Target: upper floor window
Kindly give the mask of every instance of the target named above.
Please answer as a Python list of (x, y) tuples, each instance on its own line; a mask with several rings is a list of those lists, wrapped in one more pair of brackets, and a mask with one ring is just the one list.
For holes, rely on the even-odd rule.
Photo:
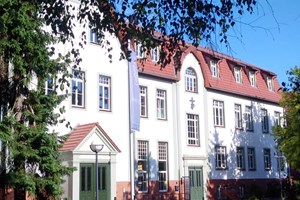
[(152, 48), (151, 51), (151, 60), (157, 62), (159, 61), (159, 56), (160, 50), (159, 52), (159, 47), (154, 47), (156, 48)]
[(167, 191), (168, 189), (168, 143), (166, 142), (158, 142), (158, 173), (159, 187), (159, 191)]
[(266, 170), (270, 170), (271, 168), (271, 158), (270, 149), (263, 149), (264, 163), (264, 169)]
[(237, 153), (236, 151), (237, 161), (237, 168), (241, 170), (244, 170), (245, 168), (245, 157), (244, 153), (245, 155), (244, 148), (242, 147), (237, 147)]
[(216, 159), (216, 169), (226, 169), (227, 165), (226, 159), (227, 159), (226, 147), (224, 146), (217, 146), (215, 147)]
[(246, 130), (251, 131), (253, 130), (253, 122), (252, 107), (250, 106), (246, 106), (245, 109), (245, 120)]
[(111, 81), (110, 77), (99, 75), (99, 110), (110, 111), (111, 107), (111, 96), (110, 98), (111, 90)]
[(85, 73), (81, 71), (77, 70), (73, 70), (72, 73), (72, 106), (80, 107), (84, 107), (85, 88)]
[(199, 146), (199, 119), (198, 115), (188, 114), (187, 115), (187, 131), (188, 145)]
[(256, 161), (255, 152), (255, 148), (251, 147), (248, 147), (247, 151), (248, 159), (248, 168), (251, 172), (252, 171), (256, 170)]
[(55, 81), (53, 77), (51, 76), (50, 76), (47, 81), (46, 84), (46, 94), (52, 94), (55, 88)]
[(267, 76), (267, 82), (268, 90), (274, 92), (275, 91), (274, 87), (274, 83), (272, 77), (271, 76)]
[(140, 116), (142, 117), (146, 117), (148, 116), (147, 113), (148, 115), (147, 110), (147, 87), (141, 86), (140, 87)]
[(144, 58), (145, 56), (145, 52), (143, 48), (141, 43), (136, 42), (135, 45), (135, 51), (137, 58)]
[(241, 106), (242, 105), (238, 104), (233, 105), (236, 107), (234, 107), (235, 109), (235, 128), (240, 129), (242, 128), (242, 111)]
[(148, 159), (149, 155), (148, 151), (148, 141), (138, 141), (137, 154), (137, 160), (138, 168), (137, 172), (138, 176), (137, 179), (137, 183), (138, 191), (141, 192), (147, 192), (148, 190), (148, 177), (149, 179), (148, 170)]
[(234, 67), (234, 71), (235, 79), (237, 83), (242, 83), (242, 72), (241, 67)]
[(189, 68), (186, 69), (185, 74), (185, 82), (186, 80), (185, 87), (186, 91), (193, 92), (197, 92), (197, 78), (195, 70), (189, 67)]
[(99, 42), (100, 42), (97, 34), (95, 30), (91, 29), (90, 30), (90, 42), (95, 44), (99, 44)]
[(166, 113), (166, 92), (167, 91), (158, 89), (157, 92), (156, 96), (157, 102), (157, 118), (160, 119), (165, 119), (167, 118)]
[(219, 75), (219, 67), (216, 60), (211, 60), (210, 63), (210, 68), (212, 76), (217, 78), (221, 77)]
[(221, 101), (213, 100), (213, 109), (214, 125), (216, 126), (220, 126), (224, 127), (225, 126), (224, 119), (224, 103)]
[(256, 79), (256, 75), (255, 71), (249, 71), (249, 78), (250, 84), (252, 87), (256, 87), (257, 86)]
[(274, 112), (274, 125), (276, 126), (280, 126), (281, 125), (280, 120), (280, 112)]
[(265, 134), (266, 133), (269, 131), (268, 118), (268, 114), (266, 109), (261, 109), (261, 118), (262, 130)]

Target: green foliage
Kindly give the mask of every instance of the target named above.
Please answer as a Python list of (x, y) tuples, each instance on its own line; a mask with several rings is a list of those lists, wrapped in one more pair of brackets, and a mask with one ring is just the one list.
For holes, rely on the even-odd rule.
[(279, 145), (280, 150), (282, 151), (290, 164), (294, 168), (300, 170), (300, 122), (300, 84), (300, 67), (295, 67), (288, 72), (289, 79), (289, 83), (283, 85), (283, 94), (282, 99), (279, 104), (285, 109), (284, 118), (286, 122), (283, 127), (274, 127), (274, 133)]

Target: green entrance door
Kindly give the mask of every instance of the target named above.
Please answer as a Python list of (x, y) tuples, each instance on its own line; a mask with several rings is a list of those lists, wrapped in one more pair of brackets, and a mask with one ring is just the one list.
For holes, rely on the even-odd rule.
[(190, 186), (190, 194), (191, 200), (199, 200), (204, 199), (204, 195), (203, 178), (203, 172), (202, 167), (189, 167)]
[[(95, 189), (96, 182), (95, 164), (91, 163), (86, 163), (88, 164), (80, 164), (80, 200), (91, 200), (95, 199), (96, 192)], [(98, 191), (99, 199), (104, 200), (110, 200), (110, 169), (109, 164), (105, 164), (99, 163), (98, 166)]]

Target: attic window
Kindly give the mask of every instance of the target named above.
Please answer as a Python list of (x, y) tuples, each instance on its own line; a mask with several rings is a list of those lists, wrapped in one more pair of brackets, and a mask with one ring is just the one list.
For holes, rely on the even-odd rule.
[(219, 68), (216, 60), (211, 60), (210, 63), (210, 67), (212, 76), (217, 78), (221, 77), (219, 75)]
[(271, 76), (267, 76), (267, 82), (268, 90), (274, 92), (275, 91), (274, 87), (274, 83), (272, 77)]
[(159, 58), (159, 47), (154, 47), (156, 48), (152, 48), (151, 51), (151, 57), (152, 61), (158, 62)]
[(242, 83), (242, 72), (241, 74), (242, 70), (241, 72), (241, 67), (234, 67), (234, 74), (236, 82), (237, 83)]
[(256, 75), (255, 71), (249, 71), (249, 77), (250, 85), (253, 87), (257, 87), (256, 76)]
[(145, 58), (145, 53), (143, 49), (142, 44), (140, 42), (136, 42), (135, 45), (135, 51), (137, 58)]

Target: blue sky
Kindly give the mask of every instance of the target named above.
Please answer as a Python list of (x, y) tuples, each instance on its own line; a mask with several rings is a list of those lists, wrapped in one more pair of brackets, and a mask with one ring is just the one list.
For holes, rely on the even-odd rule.
[(258, 0), (258, 4), (254, 14), (250, 15), (248, 14), (241, 17), (240, 20), (247, 24), (251, 24), (251, 26), (238, 24), (235, 28), (235, 31), (231, 31), (230, 44), (231, 49), (229, 50), (224, 47), (217, 50), (239, 59), (276, 73), (280, 84), (283, 81), (287, 81), (286, 71), (295, 66), (300, 66), (300, 0), (268, 0), (270, 5), (267, 5), (267, 0)]

